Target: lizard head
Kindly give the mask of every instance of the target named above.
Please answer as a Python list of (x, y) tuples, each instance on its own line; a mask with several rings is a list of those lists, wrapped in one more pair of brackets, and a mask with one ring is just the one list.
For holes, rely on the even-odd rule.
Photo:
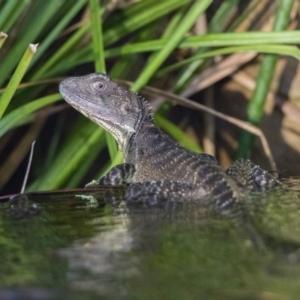
[(78, 77), (71, 77), (64, 80), (60, 83), (59, 88), (61, 94), (65, 100), (77, 110), (100, 126), (104, 128), (114, 136), (118, 143), (120, 150), (124, 150), (130, 137), (137, 131), (141, 123), (147, 118), (152, 120), (152, 115), (148, 103), (140, 96), (126, 89), (112, 81), (107, 75), (99, 73), (94, 73), (89, 75)]

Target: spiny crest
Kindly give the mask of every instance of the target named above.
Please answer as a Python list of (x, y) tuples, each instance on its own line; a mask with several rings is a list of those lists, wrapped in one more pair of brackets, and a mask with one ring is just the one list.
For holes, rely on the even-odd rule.
[(151, 107), (148, 101), (145, 100), (142, 96), (137, 94), (137, 98), (138, 98), (141, 104), (141, 108), (142, 112), (146, 119), (147, 118), (149, 120), (153, 121), (153, 115), (154, 115), (152, 111)]

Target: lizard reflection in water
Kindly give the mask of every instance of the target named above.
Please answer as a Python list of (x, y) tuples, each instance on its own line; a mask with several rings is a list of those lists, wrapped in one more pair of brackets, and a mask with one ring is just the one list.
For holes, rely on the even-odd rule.
[(117, 141), (119, 148), (123, 153), (125, 163), (114, 167), (102, 178), (97, 182), (95, 181), (87, 185), (116, 185), (129, 184), (124, 197), (128, 203), (140, 203), (147, 206), (153, 206), (176, 202), (193, 202), (201, 204), (208, 203), (210, 207), (224, 215), (243, 215), (242, 199), (246, 197), (253, 191), (263, 191), (277, 185), (277, 180), (266, 171), (246, 159), (241, 159), (234, 162), (227, 170), (223, 170), (213, 156), (206, 154), (197, 154), (182, 147), (161, 131), (153, 122), (153, 115), (148, 103), (139, 95), (128, 90), (112, 81), (106, 74), (94, 73), (86, 76), (68, 78), (62, 81), (59, 88), (64, 99), (77, 110), (112, 134)]

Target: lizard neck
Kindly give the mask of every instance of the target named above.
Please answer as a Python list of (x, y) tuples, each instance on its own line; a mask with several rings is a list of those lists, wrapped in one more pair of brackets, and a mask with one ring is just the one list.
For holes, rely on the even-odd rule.
[(150, 128), (156, 127), (155, 126), (153, 118), (153, 114), (151, 111), (149, 104), (147, 102), (143, 101), (140, 108), (141, 112), (138, 117), (137, 120), (134, 133), (130, 135), (126, 141), (126, 142), (125, 146), (123, 150), (123, 154), (125, 162), (135, 165), (138, 159), (138, 151), (140, 147), (141, 139), (145, 136), (147, 136), (147, 133), (151, 131)]

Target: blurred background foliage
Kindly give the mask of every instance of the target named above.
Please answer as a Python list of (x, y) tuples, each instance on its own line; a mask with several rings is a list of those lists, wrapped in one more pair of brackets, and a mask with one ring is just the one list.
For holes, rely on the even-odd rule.
[(298, 69), (300, 53), (296, 45), (300, 43), (299, 18), (299, 2), (291, 0), (253, 0), (249, 1), (231, 0), (139, 0), (80, 0), (74, 1), (0, 0), (0, 136), (0, 194), (18, 193), (21, 189), (32, 141), (36, 142), (27, 190), (45, 190), (80, 186), (100, 176), (113, 165), (123, 160), (115, 142), (108, 134), (67, 105), (58, 94), (58, 84), (63, 77), (82, 75), (96, 71), (107, 72), (112, 78), (134, 81), (132, 89), (145, 94), (156, 112), (155, 119), (160, 126), (182, 145), (198, 152), (206, 152), (216, 156), (225, 168), (237, 157), (250, 157), (264, 168), (271, 169), (258, 139), (229, 122), (205, 113), (175, 104), (169, 99), (142, 90), (145, 85), (154, 86), (174, 94), (183, 96), (227, 114), (247, 121), (261, 128), (269, 143), (279, 170), (284, 176), (300, 174), (300, 128)]

